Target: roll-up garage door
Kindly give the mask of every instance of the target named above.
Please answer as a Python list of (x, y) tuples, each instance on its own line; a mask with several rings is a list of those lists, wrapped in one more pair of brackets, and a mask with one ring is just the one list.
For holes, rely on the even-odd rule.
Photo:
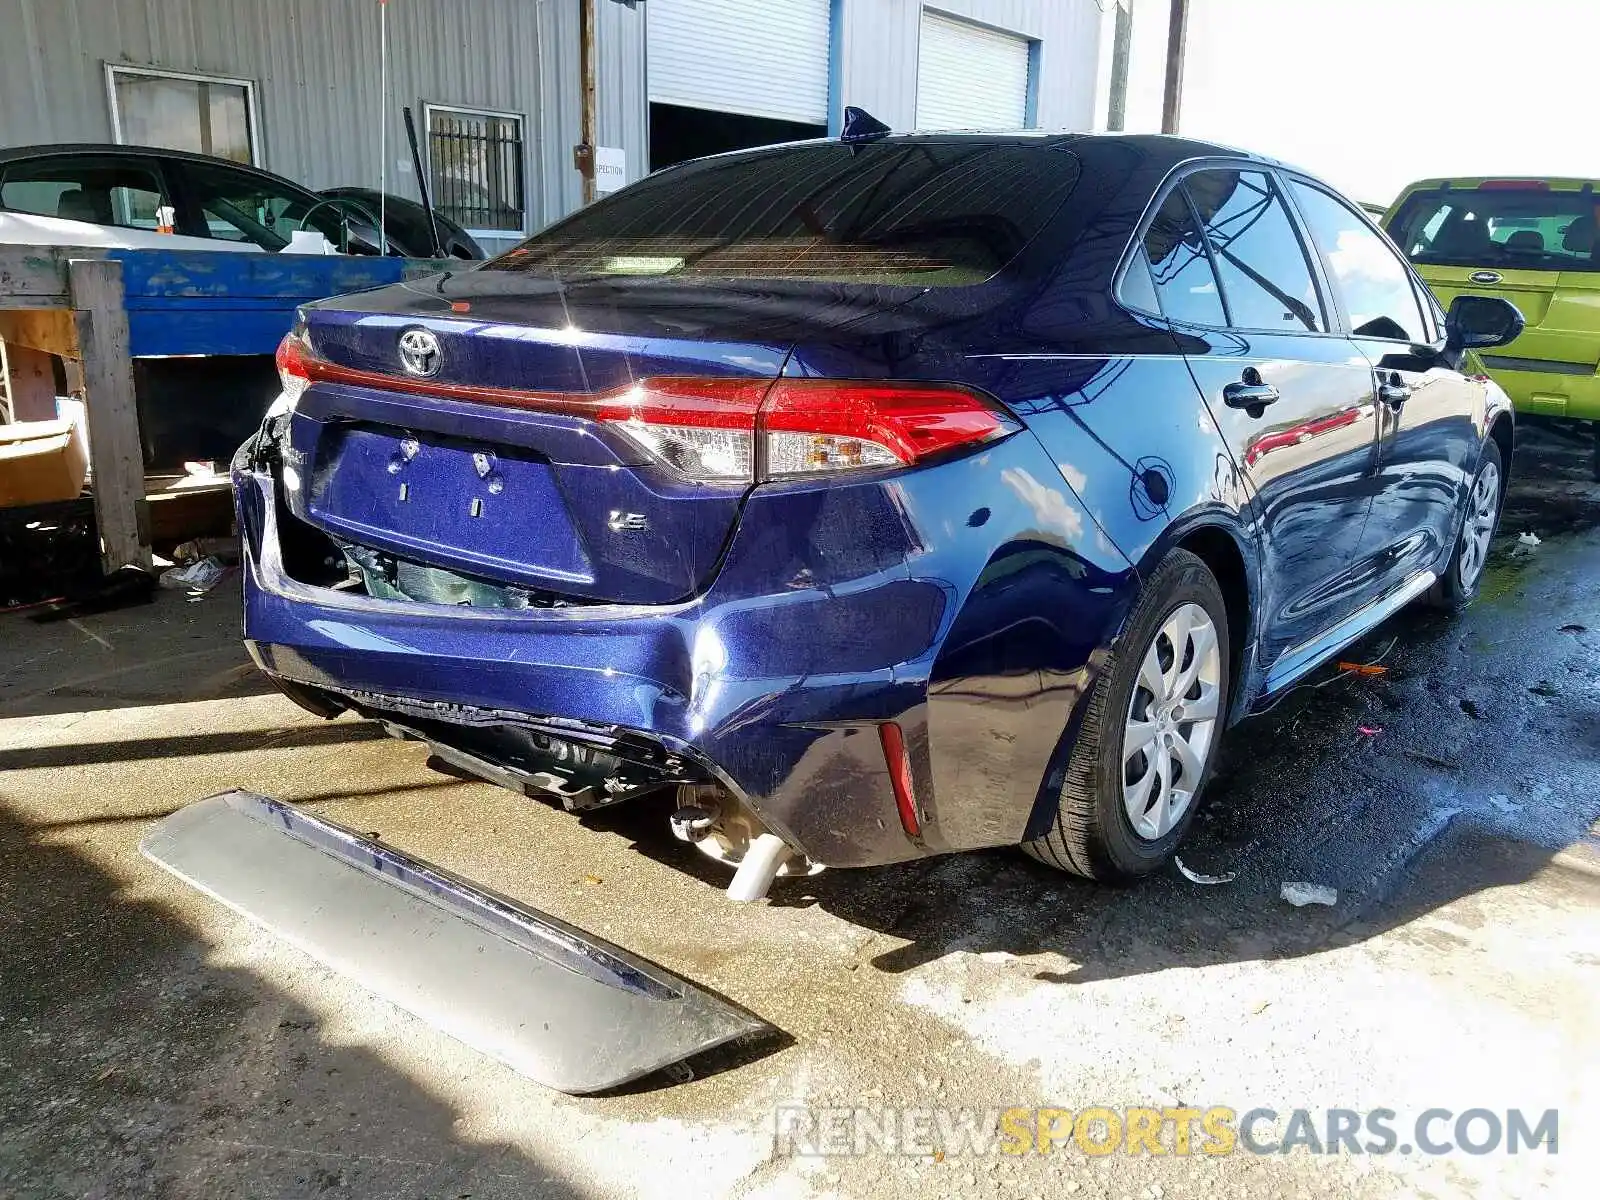
[(649, 98), (651, 102), (820, 125), (827, 122), (830, 33), (830, 0), (650, 0), (646, 3)]
[(918, 129), (1011, 129), (1025, 126), (1029, 69), (1029, 41), (1025, 39), (927, 11), (923, 12), (919, 50), (916, 122)]

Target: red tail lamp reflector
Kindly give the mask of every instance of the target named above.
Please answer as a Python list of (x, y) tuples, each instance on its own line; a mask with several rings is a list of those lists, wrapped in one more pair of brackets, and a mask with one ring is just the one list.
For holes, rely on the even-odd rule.
[(921, 837), (920, 823), (912, 781), (911, 766), (901, 726), (892, 722), (879, 724), (880, 738), (894, 793), (901, 822), (906, 834), (914, 839)]
[(286, 391), (297, 395), (312, 382), (326, 382), (518, 408), (569, 413), (609, 424), (658, 461), (693, 479), (731, 483), (911, 466), (943, 453), (993, 440), (1018, 428), (1015, 421), (978, 393), (953, 385), (803, 379), (774, 381), (755, 378), (653, 377), (600, 394), (539, 392), (528, 389), (458, 383), (342, 366), (316, 355), (303, 335), (289, 334), (278, 347), (277, 363)]
[(980, 396), (961, 387), (823, 380), (781, 380), (774, 385), (761, 410), (760, 421), (767, 454), (767, 472), (770, 477), (913, 464), (946, 451), (988, 440), (1008, 431), (1011, 424)]

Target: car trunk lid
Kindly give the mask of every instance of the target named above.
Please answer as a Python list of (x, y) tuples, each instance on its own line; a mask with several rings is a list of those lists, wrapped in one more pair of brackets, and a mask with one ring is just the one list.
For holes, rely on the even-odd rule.
[[(580, 331), (574, 324), (511, 323), (459, 313), (371, 312), (309, 309), (305, 335), (320, 375), (301, 395), (291, 424), (289, 505), (294, 514), (352, 546), (372, 590), (392, 589), (415, 598), (509, 605), (594, 602), (665, 603), (691, 596), (715, 565), (749, 483), (678, 477), (603, 418), (605, 400), (624, 396), (643, 379), (692, 377), (748, 386), (754, 404), (782, 368), (787, 346), (764, 342), (695, 340)], [(400, 340), (419, 333), (432, 358), (419, 362), (427, 374), (406, 371)]]

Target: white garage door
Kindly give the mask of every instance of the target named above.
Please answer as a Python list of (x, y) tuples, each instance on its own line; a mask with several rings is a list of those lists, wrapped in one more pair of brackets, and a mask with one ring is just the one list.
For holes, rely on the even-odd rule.
[(916, 122), (918, 129), (1013, 129), (1025, 126), (1029, 68), (1029, 44), (1028, 40), (925, 11), (922, 18), (919, 52)]
[(646, 4), (649, 99), (653, 102), (817, 124), (827, 123), (830, 34), (830, 0), (649, 0)]

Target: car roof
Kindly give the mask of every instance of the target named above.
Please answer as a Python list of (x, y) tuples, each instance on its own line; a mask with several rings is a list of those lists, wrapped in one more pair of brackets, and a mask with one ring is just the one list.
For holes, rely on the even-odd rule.
[(293, 187), (315, 194), (314, 189), (255, 165), (221, 157), (174, 149), (134, 145), (95, 143), (57, 143), (5, 148), (0, 150), (0, 164), (60, 156), (112, 154), (124, 157), (171, 159), (209, 165), (224, 166), (253, 173), (286, 183)]
[(1600, 189), (1600, 179), (1554, 176), (1505, 175), (1427, 178), (1408, 184), (1401, 191), (1401, 196), (1417, 191), (1458, 189), (1463, 190), (1477, 190), (1482, 183), (1491, 182), (1545, 184), (1553, 191), (1582, 191), (1586, 189)]
[[(1120, 145), (1139, 151), (1146, 160), (1174, 166), (1196, 158), (1225, 158), (1246, 160), (1307, 174), (1298, 168), (1263, 155), (1224, 144), (1165, 134), (1093, 133), (1035, 130), (1021, 131), (942, 130), (890, 133), (845, 145), (915, 145), (968, 143), (1029, 146), (1041, 149), (1110, 148)], [(758, 155), (799, 147), (838, 144), (839, 138), (815, 138), (730, 151), (706, 157), (727, 158)]]

